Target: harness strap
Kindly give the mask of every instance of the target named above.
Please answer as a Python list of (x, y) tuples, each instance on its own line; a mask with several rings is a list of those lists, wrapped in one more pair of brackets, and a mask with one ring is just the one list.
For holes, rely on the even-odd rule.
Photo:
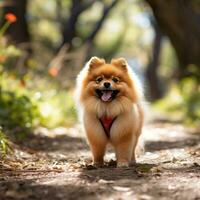
[(110, 130), (114, 121), (115, 121), (116, 117), (114, 118), (109, 117), (105, 116), (104, 116), (99, 119), (106, 135), (109, 139), (110, 137)]

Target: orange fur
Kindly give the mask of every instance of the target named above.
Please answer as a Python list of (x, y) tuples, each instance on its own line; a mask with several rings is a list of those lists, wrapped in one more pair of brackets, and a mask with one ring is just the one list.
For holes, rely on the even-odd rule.
[[(111, 63), (107, 63), (102, 59), (93, 56), (80, 73), (77, 79), (77, 93), (76, 98), (78, 98), (78, 102), (82, 111), (81, 120), (82, 120), (93, 156), (93, 163), (96, 165), (102, 165), (107, 143), (110, 143), (114, 146), (116, 154), (117, 162), (117, 166), (128, 166), (130, 163), (135, 162), (135, 148), (142, 129), (144, 116), (142, 104), (143, 98), (143, 93), (140, 84), (135, 75), (131, 70), (124, 58), (112, 59)], [(113, 89), (118, 91), (117, 96), (108, 102), (101, 101), (103, 100), (98, 97), (95, 91), (100, 88), (106, 82), (110, 82)], [(100, 119), (105, 116), (115, 119), (110, 129), (109, 138), (106, 134), (100, 121)], [(99, 76), (103, 78), (100, 83), (96, 81)], [(114, 82), (113, 76), (118, 78), (119, 82)]]

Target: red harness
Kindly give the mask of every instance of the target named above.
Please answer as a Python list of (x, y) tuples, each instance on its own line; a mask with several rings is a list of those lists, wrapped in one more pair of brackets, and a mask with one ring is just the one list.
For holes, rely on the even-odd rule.
[(112, 125), (116, 118), (106, 117), (108, 116), (104, 116), (99, 119), (101, 123), (106, 135), (107, 135), (108, 138), (110, 138), (110, 130)]

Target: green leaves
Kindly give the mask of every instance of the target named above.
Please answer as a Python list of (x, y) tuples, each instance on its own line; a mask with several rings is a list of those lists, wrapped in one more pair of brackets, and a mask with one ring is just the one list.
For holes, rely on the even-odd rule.
[(11, 132), (15, 132), (15, 136), (19, 137), (24, 136), (32, 128), (37, 124), (38, 120), (36, 119), (40, 117), (39, 112), (37, 106), (28, 96), (24, 95), (17, 95), (16, 93), (9, 91), (1, 91), (0, 100), (0, 123), (2, 127)]
[(8, 150), (8, 142), (3, 132), (2, 127), (0, 127), (0, 158), (5, 156)]
[(167, 95), (162, 99), (156, 102), (154, 105), (156, 109), (162, 112), (164, 111), (164, 114), (168, 114), (167, 115), (170, 119), (171, 120), (175, 120), (182, 121), (187, 125), (195, 127), (199, 127), (200, 115), (200, 89), (199, 85), (198, 80), (195, 79), (191, 77), (189, 77), (182, 79), (179, 83), (175, 84), (172, 84), (171, 88)]

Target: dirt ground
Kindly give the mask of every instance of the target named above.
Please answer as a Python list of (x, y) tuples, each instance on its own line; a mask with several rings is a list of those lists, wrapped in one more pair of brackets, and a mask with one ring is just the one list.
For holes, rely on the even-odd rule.
[(110, 149), (106, 156), (107, 163), (104, 168), (94, 169), (90, 164), (90, 152), (88, 147), (78, 125), (69, 129), (59, 128), (49, 131), (43, 128), (38, 129), (34, 135), (27, 138), (23, 143), (16, 146), (16, 156), (11, 156), (6, 160), (0, 162), (0, 200), (14, 200), (37, 200), (46, 199), (51, 200), (78, 199), (86, 200), (107, 199), (146, 200), (157, 199), (162, 200), (166, 199), (195, 200), (200, 199), (200, 134), (186, 128), (179, 124), (157, 121), (149, 124), (144, 129), (144, 135), (146, 139), (146, 150), (145, 154), (138, 157), (136, 166), (129, 168), (119, 169), (115, 167), (114, 154)]

